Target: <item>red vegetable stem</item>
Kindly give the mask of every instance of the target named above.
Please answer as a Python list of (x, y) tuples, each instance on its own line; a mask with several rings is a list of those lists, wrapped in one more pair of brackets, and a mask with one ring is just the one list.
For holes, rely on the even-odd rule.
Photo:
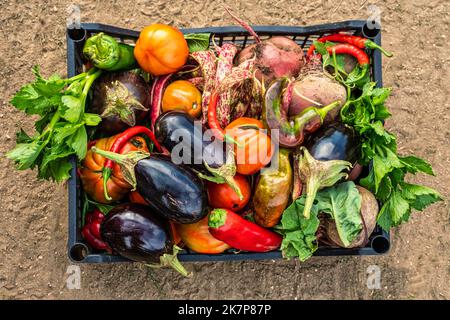
[(214, 237), (226, 243), (235, 249), (253, 252), (266, 252), (278, 249), (280, 246), (283, 238), (278, 234), (273, 232), (245, 219), (232, 211), (224, 209), (214, 209), (209, 216), (209, 231)]
[(224, 7), (228, 14), (238, 23), (254, 37), (256, 43), (260, 43), (261, 42), (260, 38), (253, 29), (253, 28), (244, 21), (232, 13), (231, 9), (228, 7), (226, 6)]
[(348, 54), (356, 58), (357, 59), (360, 66), (368, 65), (369, 63), (369, 58), (367, 54), (362, 50), (352, 45), (348, 44), (337, 44), (337, 45), (330, 47), (327, 48), (328, 53), (333, 54), (333, 52), (337, 54)]
[[(367, 48), (372, 49), (377, 49), (381, 51), (385, 55), (388, 57), (392, 57), (392, 53), (385, 50), (374, 42), (368, 39), (363, 37), (345, 34), (334, 34), (320, 38), (316, 41), (324, 43), (327, 41), (343, 43), (347, 43), (355, 46), (361, 49)], [(307, 53), (307, 57), (309, 57), (313, 54), (315, 47), (314, 45), (311, 45)]]

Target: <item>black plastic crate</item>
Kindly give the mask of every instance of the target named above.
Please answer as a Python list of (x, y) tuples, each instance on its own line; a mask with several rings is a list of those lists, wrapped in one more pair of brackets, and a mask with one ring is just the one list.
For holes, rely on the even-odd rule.
[[(68, 255), (71, 260), (78, 263), (100, 263), (123, 262), (130, 261), (122, 257), (93, 251), (84, 243), (80, 232), (81, 228), (81, 200), (82, 190), (79, 179), (76, 173), (76, 158), (71, 158), (73, 167), (68, 185), (69, 191), (69, 222)], [(338, 32), (345, 32), (356, 35), (363, 35), (363, 30), (371, 32), (371, 39), (381, 46), (381, 30), (370, 30), (365, 26), (366, 22), (361, 20), (351, 20), (342, 22), (303, 27), (289, 26), (253, 26), (254, 30), (263, 39), (277, 35), (281, 35), (289, 37), (298, 43), (305, 51), (317, 39), (322, 36)], [(67, 29), (67, 69), (69, 78), (83, 71), (83, 62), (81, 52), (85, 39), (94, 34), (103, 32), (116, 38), (125, 43), (134, 43), (139, 36), (139, 32), (101, 24), (91, 23), (81, 24), (81, 29)], [(349, 249), (329, 247), (321, 247), (315, 252), (315, 256), (375, 255), (384, 254), (390, 249), (390, 235), (377, 226), (370, 238), (366, 247)], [(243, 252), (237, 253), (232, 250), (221, 254), (198, 254), (185, 250), (179, 254), (179, 261), (212, 261), (245, 260), (282, 259), (281, 251), (276, 251), (265, 253), (257, 253)], [(220, 45), (224, 42), (231, 41), (242, 47), (254, 43), (254, 39), (245, 30), (238, 26), (180, 29), (184, 33), (212, 33), (216, 42)], [(371, 64), (371, 79), (377, 82), (377, 86), (382, 87), (382, 76), (381, 55), (380, 51), (370, 50)]]

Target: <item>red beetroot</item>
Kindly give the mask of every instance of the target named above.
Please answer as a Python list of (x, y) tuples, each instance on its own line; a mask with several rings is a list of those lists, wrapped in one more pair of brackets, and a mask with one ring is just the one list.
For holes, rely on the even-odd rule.
[(262, 82), (262, 78), (266, 84), (271, 82), (275, 79), (281, 77), (297, 77), (304, 64), (304, 57), (302, 48), (292, 40), (281, 36), (276, 36), (264, 41), (261, 41), (245, 48), (240, 52), (237, 58), (237, 64), (240, 64), (245, 61), (255, 57), (256, 59), (255, 66), (257, 70), (255, 74), (256, 78)]
[(284, 77), (297, 77), (305, 62), (303, 49), (294, 41), (286, 37), (278, 36), (262, 41), (252, 28), (242, 20), (233, 14), (229, 8), (225, 8), (232, 18), (235, 20), (255, 38), (256, 43), (245, 48), (240, 52), (236, 60), (238, 65), (247, 60), (255, 58), (256, 77), (260, 82), (263, 79), (266, 84), (268, 84), (277, 78)]

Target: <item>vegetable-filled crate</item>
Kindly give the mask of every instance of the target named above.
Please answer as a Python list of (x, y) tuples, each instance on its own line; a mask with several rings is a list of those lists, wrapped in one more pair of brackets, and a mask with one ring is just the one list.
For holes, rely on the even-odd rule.
[[(347, 35), (364, 36), (363, 29), (365, 33), (371, 32), (371, 45), (366, 45), (365, 51), (369, 60), (360, 59), (357, 52), (354, 56), (358, 58), (359, 66), (358, 72), (345, 71), (341, 72), (348, 77), (342, 81), (352, 81), (355, 83), (369, 79), (371, 81), (376, 82), (376, 86), (382, 88), (382, 82), (381, 51), (376, 49), (381, 45), (381, 34), (380, 30), (370, 30), (365, 27), (365, 21), (358, 21), (349, 21), (312, 26), (303, 27), (285, 26), (254, 26), (253, 29), (257, 34), (257, 38), (247, 30), (239, 26), (217, 27), (186, 29), (180, 31), (189, 37), (195, 47), (196, 35), (198, 34), (202, 35), (209, 34), (210, 49), (216, 47), (218, 51), (225, 50), (226, 44), (230, 43), (234, 44), (234, 50), (241, 50), (247, 47), (250, 56), (256, 52), (250, 47), (258, 41), (266, 41), (272, 38), (271, 46), (276, 45), (277, 37), (281, 36), (292, 40), (303, 49), (302, 55), (307, 53), (315, 40), (324, 39), (329, 35), (343, 34)], [(82, 187), (79, 171), (77, 172), (78, 159), (73, 155), (71, 160), (72, 167), (71, 176), (68, 183), (69, 193), (69, 225), (68, 252), (70, 259), (76, 262), (87, 263), (105, 263), (131, 261), (117, 254), (110, 254), (103, 250), (94, 249), (86, 240), (86, 236), (82, 231), (83, 223), (88, 220), (94, 223), (97, 217), (92, 215), (86, 216), (87, 207), (94, 202), (87, 199), (85, 192)], [(118, 42), (134, 46), (140, 34), (139, 32), (95, 23), (86, 23), (81, 25), (81, 29), (67, 29), (67, 54), (68, 76), (72, 77), (87, 71), (88, 62), (85, 56), (91, 54), (86, 51), (83, 54), (83, 49), (87, 41), (93, 36), (103, 34), (111, 37)], [(370, 235), (366, 234), (361, 238), (358, 245), (345, 247), (336, 245), (336, 241), (323, 240), (319, 242), (319, 247), (313, 250), (315, 256), (367, 255), (376, 255), (386, 253), (390, 247), (390, 240), (389, 233), (385, 231), (378, 225), (376, 225)], [(179, 261), (208, 261), (241, 260), (278, 259), (282, 257), (282, 251), (277, 248), (271, 251), (263, 250), (269, 252), (252, 252), (244, 250), (238, 250), (229, 248), (220, 253), (209, 254), (207, 253), (197, 253), (185, 246), (182, 251), (178, 253)], [(269, 123), (273, 122), (275, 127), (278, 125), (276, 115), (266, 111), (271, 103), (275, 103), (277, 95), (283, 90), (299, 90), (286, 78), (275, 79), (277, 70), (273, 74), (265, 73), (264, 69), (260, 69), (262, 76), (262, 83), (266, 80), (275, 80), (274, 82), (267, 82), (266, 87), (266, 92), (264, 100), (266, 116), (265, 123)], [(328, 64), (333, 67), (338, 68), (337, 65), (345, 65), (335, 53), (348, 53), (348, 44), (338, 44), (334, 53), (329, 48), (328, 43), (319, 42), (315, 42), (316, 50), (322, 54), (325, 62), (325, 55), (329, 59)], [(255, 176), (250, 174), (248, 180), (250, 183), (250, 191), (245, 191), (253, 196), (253, 205), (258, 206), (255, 202), (257, 197), (261, 201), (267, 201), (266, 197), (278, 198), (278, 195), (276, 191), (270, 195), (261, 196), (251, 191), (257, 183), (261, 184), (265, 183), (270, 185), (270, 180), (266, 181), (262, 178), (258, 180)], [(294, 134), (282, 132), (280, 135), (280, 145), (290, 147), (305, 137), (299, 137)], [(241, 217), (227, 216), (227, 211), (216, 211), (213, 219), (210, 217), (210, 226), (216, 222), (220, 225), (226, 217), (230, 222), (233, 219), (242, 219)], [(337, 138), (345, 129), (325, 127), (320, 129), (324, 135), (331, 139)], [(327, 211), (327, 208), (317, 208), (318, 205), (312, 202), (308, 206), (305, 199), (305, 203), (299, 201), (299, 206), (305, 211), (303, 207), (310, 206), (309, 210), (314, 214), (314, 210)], [(145, 143), (145, 139), (134, 138), (133, 145), (129, 146), (130, 150), (142, 151), (140, 143)], [(365, 177), (369, 172), (369, 166), (360, 167), (359, 177)], [(167, 130), (161, 123), (158, 128), (154, 128), (153, 117), (148, 126), (156, 130), (155, 132)], [(259, 218), (258, 224), (266, 224), (273, 228), (274, 224), (269, 221), (271, 217), (266, 221), (264, 216)], [(168, 86), (164, 81), (165, 75), (154, 77), (152, 81), (162, 81), (161, 86)], [(350, 188), (347, 190), (342, 190), (342, 192), (355, 192), (354, 185), (347, 185), (341, 188)], [(195, 211), (196, 200), (191, 205), (187, 204), (186, 211)], [(197, 117), (202, 110), (195, 110), (193, 109), (188, 112)], [(251, 229), (253, 226), (247, 226), (242, 222), (238, 222), (242, 224), (242, 232), (246, 232), (247, 227)], [(219, 238), (222, 231), (218, 227), (217, 231), (210, 231)], [(280, 152), (279, 164), (282, 169), (283, 152)], [(168, 116), (164, 125), (170, 126), (172, 120)], [(308, 235), (304, 234), (305, 246), (311, 246), (307, 239)], [(339, 39), (329, 38), (329, 42), (341, 43)], [(290, 183), (297, 192), (299, 191), (295, 181)], [(338, 226), (335, 232), (339, 233), (346, 226)], [(328, 196), (323, 192), (318, 194), (318, 199)], [(299, 161), (307, 162), (308, 160), (305, 154)], [(196, 79), (195, 72), (188, 70), (185, 72), (192, 72), (192, 79)], [(345, 148), (351, 148), (352, 141), (346, 141), (349, 145), (343, 147)], [(210, 101), (218, 98), (212, 92)], [(284, 247), (289, 258), (289, 252), (292, 248)], [(155, 166), (162, 159), (154, 158)], [(205, 89), (208, 84), (205, 79), (202, 85)], [(234, 204), (235, 207), (240, 206), (238, 198)], [(250, 236), (247, 246), (253, 246)], [(366, 74), (360, 79), (355, 79), (364, 72)], [(135, 50), (134, 53), (137, 59), (140, 53)], [(92, 54), (90, 59), (95, 61), (95, 54)], [(153, 66), (150, 60), (148, 67), (150, 70)], [(102, 209), (102, 205), (97, 204), (97, 210)], [(152, 99), (159, 92), (152, 92)], [(289, 224), (288, 217), (282, 224)], [(120, 91), (120, 87), (116, 87), (111, 90)], [(184, 121), (180, 115), (180, 119), (176, 120), (180, 123)], [(219, 124), (225, 120), (219, 118), (217, 121)], [(273, 101), (266, 97), (272, 94)], [(208, 119), (209, 127), (212, 127), (212, 122)], [(300, 114), (307, 116), (309, 112), (304, 112)], [(227, 139), (233, 140), (234, 136), (232, 138), (223, 136)], [(323, 217), (314, 217), (318, 221)], [(278, 66), (271, 66), (274, 71)], [(88, 101), (88, 103), (95, 104), (95, 101)], [(319, 121), (326, 120), (326, 115)], [(214, 190), (213, 192), (220, 193), (220, 190)], [(322, 232), (319, 226), (317, 233)], [(317, 140), (309, 143), (312, 144), (317, 143)], [(293, 53), (285, 51), (287, 55)], [(120, 63), (127, 63), (126, 59)], [(174, 176), (177, 174), (175, 166)], [(333, 74), (333, 69), (328, 71)], [(335, 105), (330, 105), (331, 110)], [(151, 188), (151, 183), (146, 187)], [(369, 228), (364, 223), (364, 228)], [(291, 66), (294, 70), (297, 66)], [(294, 166), (294, 170), (298, 170), (298, 168)], [(293, 210), (290, 206), (287, 210)], [(202, 65), (203, 70), (207, 67)], [(133, 117), (139, 115), (137, 112)], [(340, 175), (334, 183), (339, 180)], [(277, 237), (272, 240), (276, 242)], [(302, 258), (306, 259), (308, 254)], [(202, 38), (199, 35), (200, 43)], [(268, 51), (270, 46), (266, 46)], [(236, 55), (236, 51), (231, 54)], [(195, 84), (195, 80), (190, 81)], [(158, 86), (156, 86), (156, 91), (158, 91)], [(163, 147), (168, 147), (165, 143)], [(276, 232), (267, 231), (274, 234)], [(129, 78), (125, 81), (131, 81)], [(135, 105), (141, 105), (139, 102)], [(155, 149), (155, 143), (152, 148)], [(271, 234), (266, 237), (270, 238)], [(323, 47), (319, 44), (323, 43)], [(145, 57), (144, 53), (141, 57)], [(343, 171), (341, 167), (339, 171)], [(248, 209), (248, 205), (244, 208)], [(106, 144), (111, 143), (107, 141)], [(241, 184), (241, 191), (243, 192)]]

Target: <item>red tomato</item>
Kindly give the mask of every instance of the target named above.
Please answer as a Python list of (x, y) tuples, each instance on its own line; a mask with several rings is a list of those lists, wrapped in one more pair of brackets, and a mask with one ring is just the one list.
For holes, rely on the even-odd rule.
[(238, 196), (234, 190), (226, 183), (221, 184), (217, 184), (213, 182), (207, 182), (207, 189), (208, 199), (209, 203), (212, 208), (224, 208), (235, 211), (238, 211), (244, 208), (248, 202), (250, 198), (251, 192), (251, 188), (249, 183), (246, 177), (237, 173), (234, 177), (236, 183), (240, 189), (243, 196), (242, 201)]

